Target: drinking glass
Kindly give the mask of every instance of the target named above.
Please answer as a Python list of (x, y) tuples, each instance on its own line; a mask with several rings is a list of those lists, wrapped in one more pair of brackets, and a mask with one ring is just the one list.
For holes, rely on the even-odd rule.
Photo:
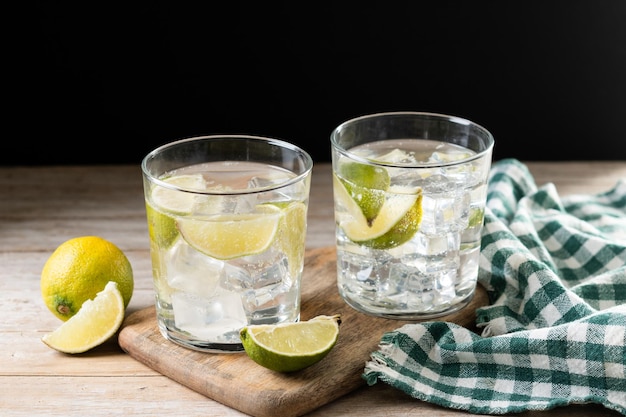
[(243, 135), (213, 135), (179, 140), (154, 149), (142, 161), (144, 191), (151, 252), (157, 321), (160, 331), (165, 338), (192, 349), (213, 352), (243, 352), (239, 331), (244, 326), (254, 324), (271, 324), (299, 321), (301, 307), (300, 286), (304, 260), (306, 224), (312, 162), (310, 155), (295, 145), (276, 139)]
[(375, 316), (398, 319), (418, 320), (442, 316), (463, 308), (473, 297), (477, 281), (481, 232), (486, 201), (487, 178), (490, 169), (494, 140), (492, 134), (484, 128), (466, 119), (442, 114), (415, 112), (390, 112), (362, 116), (342, 123), (331, 134), (337, 253), (337, 282), (339, 294), (354, 309)]

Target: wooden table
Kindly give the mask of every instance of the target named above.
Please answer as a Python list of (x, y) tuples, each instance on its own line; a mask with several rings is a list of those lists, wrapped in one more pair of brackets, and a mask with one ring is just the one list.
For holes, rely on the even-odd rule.
[[(65, 240), (82, 235), (99, 235), (117, 244), (129, 257), (135, 273), (135, 289), (128, 313), (150, 306), (153, 302), (148, 237), (143, 200), (140, 166), (119, 166), (0, 167), (0, 326), (0, 416), (107, 416), (114, 415), (137, 416), (246, 416), (244, 414), (205, 397), (161, 375), (125, 354), (113, 340), (85, 354), (74, 356), (61, 354), (45, 346), (40, 340), (42, 335), (60, 326), (60, 321), (49, 312), (41, 299), (39, 281), (43, 265), (54, 249)], [(373, 386), (361, 388), (313, 412), (308, 416), (450, 416), (469, 415), (419, 401), (381, 382)], [(554, 182), (560, 195), (596, 193), (608, 190), (621, 178), (626, 178), (626, 161), (609, 162), (526, 162), (537, 183)], [(334, 230), (330, 164), (315, 164), (312, 184), (307, 245), (310, 249), (334, 244)], [(550, 412), (549, 416), (615, 416), (619, 414), (594, 405), (578, 405), (558, 408)], [(528, 412), (520, 415), (538, 417), (547, 413)]]

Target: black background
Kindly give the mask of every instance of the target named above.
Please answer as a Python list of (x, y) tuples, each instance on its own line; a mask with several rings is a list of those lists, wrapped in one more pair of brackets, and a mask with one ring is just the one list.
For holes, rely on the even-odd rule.
[(244, 133), (276, 137), (299, 144), (319, 162), (330, 160), (329, 134), (336, 125), (352, 117), (380, 111), (412, 110), (446, 113), (470, 119), (488, 128), (496, 137), (495, 159), (510, 157), (526, 160), (626, 160), (626, 0), (518, 1), (271, 2), (126, 2), (122, 6), (109, 2), (31, 2), (13, 42), (19, 56), (4, 63), (16, 73), (6, 79), (7, 90), (18, 90), (8, 116), (18, 127), (5, 134), (0, 160), (3, 165), (139, 163), (144, 155), (158, 145), (184, 137), (222, 133)]

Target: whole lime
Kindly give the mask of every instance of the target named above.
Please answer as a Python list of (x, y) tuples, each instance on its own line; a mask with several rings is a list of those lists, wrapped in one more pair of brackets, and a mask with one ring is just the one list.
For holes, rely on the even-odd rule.
[(127, 307), (133, 294), (134, 282), (132, 267), (126, 255), (114, 244), (98, 236), (83, 236), (70, 239), (61, 244), (51, 255), (46, 262), (42, 270), (40, 284), (42, 297), (49, 310), (62, 320), (66, 321), (77, 313), (85, 301), (93, 299), (99, 292), (103, 291), (109, 281), (115, 281), (124, 301), (124, 306)]

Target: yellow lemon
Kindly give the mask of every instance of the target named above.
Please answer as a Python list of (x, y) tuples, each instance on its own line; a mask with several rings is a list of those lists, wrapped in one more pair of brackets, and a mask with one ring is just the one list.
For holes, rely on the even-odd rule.
[(124, 301), (124, 307), (128, 306), (133, 293), (134, 281), (131, 265), (125, 254), (114, 244), (98, 236), (84, 236), (71, 239), (61, 244), (51, 255), (46, 262), (42, 270), (40, 284), (42, 297), (49, 310), (62, 320), (66, 321), (77, 313), (85, 301), (93, 299), (98, 292), (102, 291), (109, 281), (116, 282)]
[(61, 352), (74, 354), (84, 352), (105, 342), (115, 334), (123, 322), (125, 311), (124, 301), (118, 287), (117, 282), (109, 281), (93, 300), (88, 300), (84, 302), (80, 310), (54, 331), (43, 336), (42, 341), (50, 347)]
[(250, 358), (261, 366), (279, 372), (291, 372), (301, 370), (318, 362), (324, 358), (337, 343), (341, 320), (340, 315), (327, 316), (322, 314), (307, 321), (269, 325), (250, 325), (240, 329), (240, 336), (245, 351)]

